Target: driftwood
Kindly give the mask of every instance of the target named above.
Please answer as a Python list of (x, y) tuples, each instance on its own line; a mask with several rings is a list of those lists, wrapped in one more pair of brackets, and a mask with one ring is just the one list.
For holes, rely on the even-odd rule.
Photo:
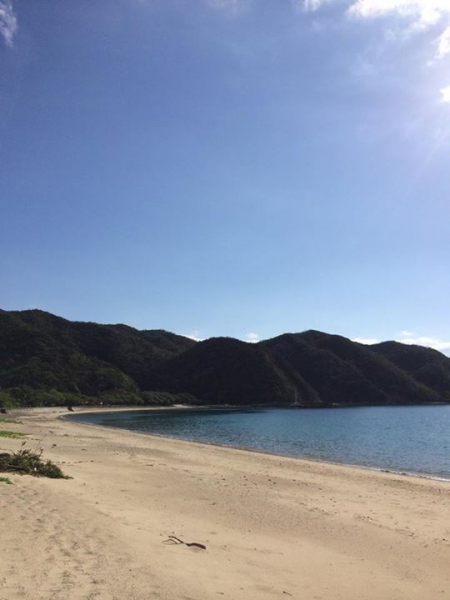
[(200, 543), (194, 542), (185, 542), (176, 536), (170, 535), (167, 540), (166, 540), (162, 543), (169, 544), (183, 544), (189, 547), (196, 547), (203, 550), (206, 550), (206, 546)]

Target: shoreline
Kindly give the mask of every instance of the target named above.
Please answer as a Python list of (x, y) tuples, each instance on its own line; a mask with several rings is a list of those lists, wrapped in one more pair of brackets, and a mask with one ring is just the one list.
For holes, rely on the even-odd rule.
[[(28, 446), (44, 447), (44, 457), (55, 461), (72, 480), (54, 480), (12, 475), (13, 485), (0, 484), (0, 509), (9, 519), (0, 533), (0, 600), (63, 600), (182, 599), (210, 600), (219, 596), (240, 600), (252, 597), (263, 600), (287, 597), (328, 600), (420, 600), (450, 595), (450, 511), (447, 482), (400, 475), (155, 436), (62, 419), (67, 410), (12, 412), (8, 417), (23, 421), (2, 427), (28, 433)], [(0, 449), (18, 450), (23, 440), (0, 438)], [(189, 543), (203, 544), (207, 548), (165, 543), (171, 535)]]
[[(278, 454), (255, 449), (211, 442), (204, 440), (198, 440), (155, 433), (146, 433), (129, 429), (117, 427), (112, 425), (108, 426), (81, 420), (77, 422), (96, 427), (102, 427), (119, 431), (126, 431), (152, 437), (184, 441), (190, 443), (194, 443), (212, 447), (233, 449), (262, 455), (273, 456), (321, 464), (346, 467), (366, 471), (385, 473), (390, 473), (399, 476), (410, 477), (435, 481), (446, 483), (450, 483), (450, 477), (440, 476), (436, 474), (403, 470), (390, 469), (381, 467), (342, 462), (308, 456), (293, 455), (287, 454)], [(117, 408), (113, 410), (97, 407), (93, 410), (89, 409), (76, 411), (80, 414), (86, 414), (111, 413), (165, 410), (195, 410), (200, 407), (179, 405), (181, 406), (159, 407), (150, 407), (144, 408), (134, 407), (130, 409), (124, 408)], [(62, 414), (58, 418), (70, 421), (77, 421), (76, 416), (77, 412), (68, 414)], [(221, 408), (214, 406), (202, 407), (203, 408)], [(230, 410), (238, 408), (229, 406)], [(244, 407), (245, 411), (250, 407)]]

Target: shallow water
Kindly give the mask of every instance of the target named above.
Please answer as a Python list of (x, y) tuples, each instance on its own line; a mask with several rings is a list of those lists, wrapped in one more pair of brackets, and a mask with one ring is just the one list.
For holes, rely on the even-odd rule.
[(319, 409), (256, 409), (246, 410), (214, 408), (111, 412), (85, 414), (72, 417), (85, 422), (121, 428), (142, 433), (154, 434), (195, 441), (211, 443), (287, 456), (302, 457), (382, 469), (428, 475), (450, 479), (450, 406), (409, 406), (405, 407), (374, 407)]

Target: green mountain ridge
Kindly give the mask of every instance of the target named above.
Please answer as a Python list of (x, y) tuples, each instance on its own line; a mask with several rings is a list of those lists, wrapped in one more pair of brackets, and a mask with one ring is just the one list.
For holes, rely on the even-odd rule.
[(0, 311), (0, 406), (26, 406), (88, 404), (159, 405), (179, 402), (224, 405), (289, 405), (295, 401), (301, 406), (318, 407), (341, 405), (382, 405), (450, 402), (450, 358), (432, 349), (389, 342), (368, 346), (354, 342), (344, 337), (311, 330), (300, 333), (286, 334), (254, 344), (230, 338), (213, 338), (200, 342), (162, 330), (138, 330), (126, 325), (104, 325), (86, 322), (73, 322), (40, 310), (20, 311)]

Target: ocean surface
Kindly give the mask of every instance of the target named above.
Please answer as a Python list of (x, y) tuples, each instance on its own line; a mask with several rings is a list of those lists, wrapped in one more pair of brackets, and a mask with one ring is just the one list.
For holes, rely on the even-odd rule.
[(70, 417), (85, 422), (129, 430), (137, 432), (221, 445), (292, 457), (300, 457), (394, 471), (433, 476), (450, 480), (450, 406), (378, 407), (315, 409), (241, 409), (211, 408), (109, 412), (74, 415)]

